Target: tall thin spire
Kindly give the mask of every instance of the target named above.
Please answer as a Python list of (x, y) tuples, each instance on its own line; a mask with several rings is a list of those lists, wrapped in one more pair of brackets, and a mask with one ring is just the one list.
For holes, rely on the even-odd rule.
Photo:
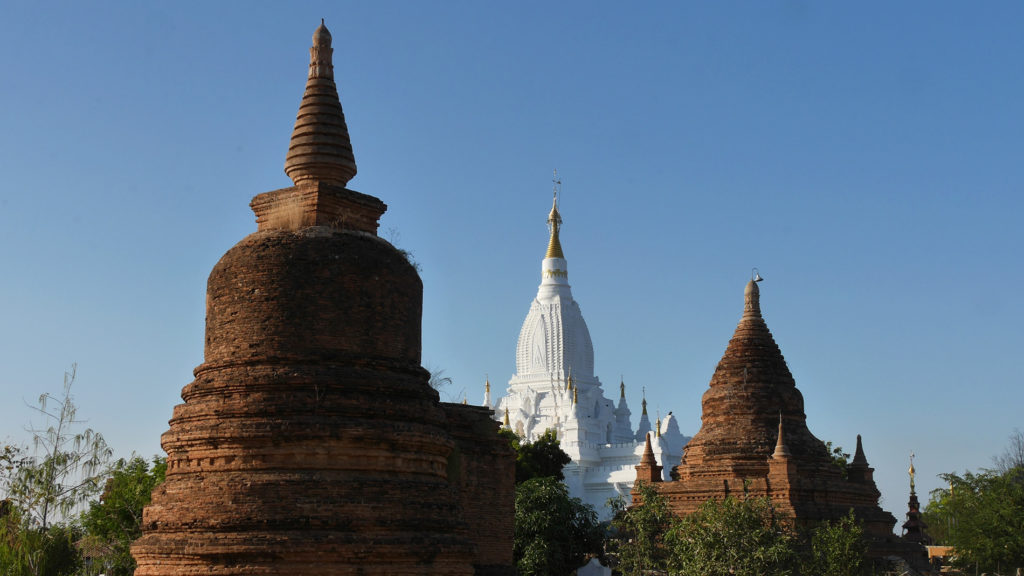
[(357, 170), (348, 131), (334, 78), (332, 58), (333, 52), (331, 35), (323, 21), (313, 34), (307, 82), (294, 127), (285, 164), (285, 172), (297, 186), (302, 181), (318, 181), (343, 187), (355, 176)]
[(913, 461), (915, 456), (913, 452), (910, 455), (910, 466), (908, 471), (910, 480), (910, 493), (913, 497), (915, 494), (915, 478), (916, 472)]
[(779, 414), (778, 434), (777, 443), (772, 458), (788, 457), (792, 456), (788, 447), (785, 443), (783, 437), (783, 418), (781, 410)]
[(545, 258), (564, 258), (559, 236), (559, 230), (562, 223), (562, 220), (557, 207), (558, 201), (558, 193), (560, 188), (561, 182), (557, 175), (557, 171), (555, 169), (553, 179), (553, 205), (547, 221), (549, 226), (550, 236), (549, 243)]

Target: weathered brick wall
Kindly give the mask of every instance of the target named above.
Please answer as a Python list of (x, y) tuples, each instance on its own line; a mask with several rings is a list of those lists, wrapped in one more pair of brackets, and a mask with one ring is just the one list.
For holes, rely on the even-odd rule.
[(167, 478), (144, 513), (144, 536), (133, 546), (140, 576), (287, 574), (473, 574), (473, 553), (457, 496), (446, 478), (450, 454), (455, 446), (436, 392), (427, 385), (428, 373), (419, 366), (421, 283), (413, 267), (389, 244), (367, 234), (322, 228), (254, 233), (227, 253), (209, 279), (206, 361), (196, 369), (196, 380), (185, 388), (161, 443), (168, 454)]
[(458, 492), (470, 538), (476, 546), (475, 566), (477, 575), (511, 575), (513, 571), (513, 541), (515, 454), (507, 440), (498, 435), (499, 425), (492, 417), (492, 411), (485, 407), (442, 403), (456, 447), (449, 461), (449, 479)]

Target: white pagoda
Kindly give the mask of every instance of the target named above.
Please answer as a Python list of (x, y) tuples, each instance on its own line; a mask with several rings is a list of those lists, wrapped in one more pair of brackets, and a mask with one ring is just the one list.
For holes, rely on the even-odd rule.
[(647, 413), (645, 399), (638, 429), (634, 431), (630, 421), (631, 413), (625, 397), (625, 385), (620, 380), (618, 404), (608, 399), (594, 370), (594, 351), (589, 331), (568, 283), (567, 263), (562, 250), (559, 234), (562, 221), (557, 208), (557, 189), (548, 221), (550, 237), (546, 255), (542, 264), (542, 281), (521, 329), (516, 354), (516, 372), (510, 380), (506, 395), (492, 406), (488, 381), (484, 404), (494, 410), (495, 418), (502, 421), (524, 439), (534, 441), (548, 429), (555, 429), (562, 449), (573, 459), (563, 470), (570, 494), (593, 506), (603, 520), (609, 517), (608, 499), (621, 496), (628, 500), (644, 448), (646, 433), (651, 432), (652, 449), (667, 481), (672, 467), (680, 462), (683, 447), (689, 439), (681, 434), (676, 420), (670, 413), (652, 429)]

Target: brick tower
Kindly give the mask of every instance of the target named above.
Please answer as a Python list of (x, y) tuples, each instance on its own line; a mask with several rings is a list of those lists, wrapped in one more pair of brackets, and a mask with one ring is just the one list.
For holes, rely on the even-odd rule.
[(816, 438), (807, 427), (802, 396), (761, 314), (758, 283), (752, 280), (745, 287), (743, 315), (702, 399), (702, 427), (685, 448), (677, 470), (679, 480), (652, 485), (666, 497), (673, 512), (684, 515), (694, 512), (707, 499), (721, 500), (728, 496), (770, 497), (777, 511), (801, 525), (842, 517), (852, 508), (864, 523), (866, 531), (879, 540), (891, 539), (895, 518), (878, 506), (879, 496), (859, 438), (855, 457), (844, 479), (841, 469), (834, 464), (823, 442)]
[[(448, 574), (500, 573), (511, 564), (512, 456), (486, 409), (462, 409), (440, 404), (420, 363), (422, 283), (415, 269), (399, 251), (376, 235), (378, 220), (387, 207), (379, 199), (345, 188), (357, 170), (333, 76), (331, 35), (322, 24), (313, 36), (308, 77), (284, 168), (295, 186), (257, 195), (252, 202), (258, 229), (229, 250), (215, 266), (208, 281), (204, 362), (195, 369), (195, 380), (182, 390), (183, 404), (176, 406), (161, 444), (168, 455), (167, 481), (157, 489), (144, 515), (143, 537), (132, 546), (139, 576), (229, 575)], [(474, 511), (486, 509), (510, 517), (506, 524), (487, 518), (488, 526), (478, 527)], [(488, 502), (475, 503), (483, 492)]]

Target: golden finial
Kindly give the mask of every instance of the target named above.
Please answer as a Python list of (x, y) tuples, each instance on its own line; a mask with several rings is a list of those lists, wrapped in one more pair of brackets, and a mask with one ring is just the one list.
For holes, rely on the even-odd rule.
[(485, 391), (488, 395), (490, 392), (490, 387), (489, 378), (486, 374), (485, 377)]
[(661, 424), (660, 413), (659, 411), (656, 421), (656, 437), (661, 437)]
[(562, 223), (562, 220), (557, 208), (558, 198), (558, 194), (560, 190), (561, 182), (557, 175), (557, 170), (555, 170), (553, 180), (553, 205), (547, 221), (549, 226), (550, 238), (545, 258), (564, 258), (559, 237), (559, 230)]
[(578, 387), (573, 386), (573, 404), (578, 404)]
[(509, 412), (508, 408), (506, 405), (504, 412), (504, 418), (503, 423), (504, 427), (510, 427), (510, 423)]
[(910, 479), (910, 488), (912, 495), (915, 491), (915, 479), (916, 471), (913, 462), (915, 456), (913, 452), (911, 452), (910, 457), (910, 466), (908, 471)]
[(567, 391), (573, 389), (575, 380), (572, 373), (572, 369), (570, 367), (569, 374), (567, 380), (567, 385), (566, 389)]

